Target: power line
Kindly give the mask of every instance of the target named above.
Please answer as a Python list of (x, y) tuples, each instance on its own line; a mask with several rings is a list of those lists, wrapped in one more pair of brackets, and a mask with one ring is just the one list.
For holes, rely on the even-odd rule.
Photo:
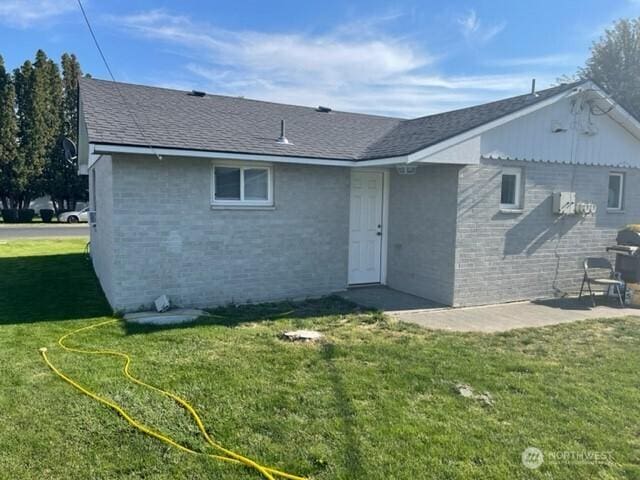
[(120, 87), (114, 75), (93, 29), (81, 0), (76, 0), (94, 43), (105, 66), (109, 75), (117, 90), (126, 108), (129, 112), (140, 134), (150, 150), (160, 161), (163, 158), (158, 154), (145, 134), (136, 116), (134, 111), (130, 106), (126, 98), (120, 89)]

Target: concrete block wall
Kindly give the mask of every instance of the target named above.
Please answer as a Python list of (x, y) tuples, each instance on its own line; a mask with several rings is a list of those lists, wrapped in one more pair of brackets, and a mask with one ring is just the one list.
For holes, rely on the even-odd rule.
[[(578, 291), (582, 277), (582, 260), (588, 256), (608, 256), (604, 247), (614, 244), (617, 231), (627, 223), (640, 223), (640, 171), (633, 169), (624, 170), (606, 167), (482, 159), (481, 165), (464, 167), (459, 173), (457, 226), (455, 264), (455, 287), (453, 304), (459, 306), (492, 303), (554, 296)], [(524, 190), (523, 212), (519, 213), (500, 213), (501, 168), (513, 166), (523, 168)], [(552, 194), (559, 191), (575, 191), (577, 201), (595, 202), (598, 207), (597, 215), (585, 217), (573, 216), (560, 217), (552, 213)], [(610, 171), (625, 171), (624, 213), (607, 213), (608, 177)]]
[[(91, 255), (94, 268), (108, 301), (112, 304), (115, 300), (113, 286), (114, 265), (113, 222), (113, 194), (112, 159), (108, 156), (102, 156), (92, 167), (89, 171), (90, 204), (92, 209), (96, 211), (97, 224), (90, 227)], [(95, 185), (92, 178), (95, 174)]]
[(455, 252), (458, 173), (461, 167), (453, 165), (420, 165), (415, 175), (399, 175), (395, 170), (391, 170), (389, 202), (389, 226), (387, 283), (392, 288), (436, 301), (445, 304), (453, 304), (455, 257)]
[(231, 209), (223, 210), (211, 209), (211, 162), (203, 159), (165, 158), (160, 161), (154, 158), (129, 156), (113, 158), (114, 246), (112, 306), (117, 310), (136, 310), (148, 307), (158, 295), (167, 294), (176, 305), (205, 307), (232, 302), (253, 302), (322, 295), (345, 289), (347, 284), (349, 200), (350, 172), (348, 168), (274, 164), (274, 209)]

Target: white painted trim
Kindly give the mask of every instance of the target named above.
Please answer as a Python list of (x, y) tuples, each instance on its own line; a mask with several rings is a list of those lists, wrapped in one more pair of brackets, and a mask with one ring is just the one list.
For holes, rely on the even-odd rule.
[(503, 175), (515, 175), (515, 203), (508, 204), (500, 203), (499, 207), (501, 211), (513, 211), (522, 210), (523, 206), (522, 204), (523, 200), (522, 190), (523, 186), (523, 169), (520, 167), (511, 167), (507, 168), (503, 168), (501, 172), (501, 183)]
[(408, 155), (408, 163), (423, 161), (427, 157), (465, 141), (482, 134), (487, 131), (539, 110), (555, 103), (576, 93), (572, 90), (562, 92), (547, 99), (539, 102), (510, 114), (484, 124), (446, 140), (440, 142), (415, 153)]
[[(211, 192), (210, 203), (212, 207), (273, 207), (274, 203), (273, 198), (273, 167), (269, 164), (257, 164), (253, 162), (212, 162), (211, 167)], [(216, 200), (215, 195), (215, 167), (236, 168), (240, 170), (240, 200)], [(267, 200), (244, 200), (244, 171), (247, 169), (259, 169), (267, 171)]]
[[(621, 118), (622, 122), (613, 119), (615, 121), (632, 135), (640, 140), (640, 122), (623, 107), (616, 102), (605, 92), (593, 82), (589, 82), (584, 85), (589, 89), (597, 93), (607, 104), (613, 108), (613, 113), (617, 113)], [(610, 115), (609, 115), (612, 119), (614, 118)]]
[(89, 154), (87, 168), (88, 169), (102, 157), (102, 154), (96, 153), (95, 145), (93, 144), (89, 144)]
[(383, 198), (382, 229), (382, 242), (381, 249), (382, 247), (381, 260), (381, 285), (387, 285), (387, 273), (388, 251), (389, 214), (390, 175), (390, 171), (386, 168), (383, 172)]
[(235, 153), (203, 151), (184, 149), (177, 149), (155, 148), (152, 150), (148, 147), (116, 145), (95, 144), (95, 151), (102, 153), (136, 154), (143, 155), (155, 155), (156, 153), (161, 156), (231, 160), (248, 161), (259, 161), (273, 163), (290, 163), (316, 165), (343, 166), (354, 166), (361, 163), (353, 161), (316, 158), (305, 158), (301, 157)]
[(608, 183), (607, 185), (607, 211), (611, 213), (618, 212), (624, 212), (624, 200), (625, 178), (625, 174), (622, 172), (609, 172), (608, 178), (608, 182), (612, 176), (620, 178), (620, 187), (618, 197), (618, 207), (609, 207), (608, 202)]
[(373, 166), (382, 166), (408, 162), (408, 156), (389, 157), (380, 159), (357, 161), (285, 156), (254, 154), (217, 152), (182, 149), (153, 148), (153, 150), (148, 147), (101, 144), (90, 144), (90, 149), (97, 154), (120, 154), (157, 155), (172, 157), (183, 157), (247, 161), (259, 161), (271, 163), (286, 163), (366, 168)]

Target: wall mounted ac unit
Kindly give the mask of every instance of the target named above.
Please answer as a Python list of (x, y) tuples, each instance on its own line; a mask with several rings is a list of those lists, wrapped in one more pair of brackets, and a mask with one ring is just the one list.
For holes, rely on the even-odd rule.
[(574, 215), (576, 212), (576, 196), (575, 192), (557, 192), (553, 194), (553, 213), (559, 215)]

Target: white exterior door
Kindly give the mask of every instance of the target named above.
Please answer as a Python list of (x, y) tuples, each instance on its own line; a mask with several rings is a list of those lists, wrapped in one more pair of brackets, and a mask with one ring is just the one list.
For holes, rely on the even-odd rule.
[(383, 196), (383, 173), (352, 170), (351, 179), (350, 202), (349, 264), (349, 284), (379, 283), (381, 279)]

